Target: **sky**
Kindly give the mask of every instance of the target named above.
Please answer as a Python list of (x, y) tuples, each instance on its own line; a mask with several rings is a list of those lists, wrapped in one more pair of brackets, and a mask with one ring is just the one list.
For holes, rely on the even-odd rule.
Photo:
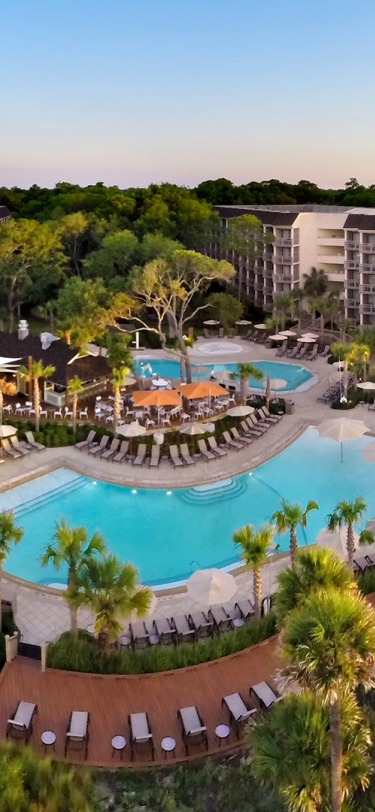
[(51, 187), (62, 180), (85, 185), (99, 181), (124, 188), (168, 181), (191, 187), (204, 180), (227, 177), (237, 184), (274, 178), (294, 183), (306, 178), (323, 187), (342, 187), (351, 176), (366, 185), (375, 183), (374, 0), (265, 0), (23, 0), (0, 0), (0, 185), (28, 187), (34, 183)]

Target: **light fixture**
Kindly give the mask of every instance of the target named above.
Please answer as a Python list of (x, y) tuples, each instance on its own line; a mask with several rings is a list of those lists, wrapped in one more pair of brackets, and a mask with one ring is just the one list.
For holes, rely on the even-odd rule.
[(137, 490), (136, 489), (132, 489), (132, 493), (135, 494), (137, 493)]
[(167, 495), (169, 496), (172, 495), (172, 491), (167, 491), (166, 494)]

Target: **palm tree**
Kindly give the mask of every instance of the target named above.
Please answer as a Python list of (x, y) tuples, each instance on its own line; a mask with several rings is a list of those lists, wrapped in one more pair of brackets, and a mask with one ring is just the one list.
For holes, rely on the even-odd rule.
[(356, 592), (346, 592), (333, 588), (325, 590), (317, 590), (296, 609), (287, 615), (283, 632), (282, 655), (291, 664), (285, 670), (285, 676), (296, 681), (303, 687), (309, 688), (329, 708), (329, 725), (331, 748), (331, 812), (340, 812), (344, 794), (342, 730), (343, 700), (360, 685), (369, 690), (374, 684), (375, 630), (373, 610), (366, 600)]
[[(351, 570), (353, 570), (353, 560), (355, 549), (354, 531), (353, 526), (358, 525), (368, 508), (367, 504), (361, 497), (357, 497), (354, 501), (350, 502), (346, 500), (342, 500), (336, 507), (332, 513), (326, 517), (327, 529), (333, 532), (336, 528), (347, 527), (347, 543), (348, 565)], [(360, 546), (373, 543), (374, 539), (374, 535), (372, 531), (366, 529), (360, 532), (358, 542)]]
[(264, 376), (257, 366), (249, 362), (247, 363), (239, 363), (237, 366), (237, 371), (230, 374), (231, 380), (240, 380), (240, 396), (241, 402), (244, 406), (246, 404), (246, 400), (248, 388), (248, 381), (249, 377), (253, 377), (256, 380), (262, 380)]
[(233, 543), (241, 547), (241, 559), (244, 564), (246, 569), (253, 571), (253, 581), (254, 611), (255, 617), (259, 618), (261, 614), (262, 590), (262, 583), (261, 568), (267, 561), (267, 552), (273, 543), (274, 527), (268, 524), (260, 526), (257, 530), (251, 525), (247, 525), (233, 533)]
[(287, 614), (298, 606), (317, 589), (326, 589), (332, 587), (344, 590), (358, 590), (357, 584), (348, 568), (334, 551), (326, 547), (317, 546), (309, 550), (297, 550), (293, 567), (288, 567), (281, 571), (277, 577), (278, 587), (275, 599), (275, 606), (279, 624), (283, 622)]
[[(303, 691), (299, 695), (289, 694), (284, 697), (282, 702), (275, 705), (266, 717), (262, 717), (249, 728), (249, 738), (252, 756), (251, 768), (257, 779), (283, 796), (287, 809), (291, 812), (319, 812), (330, 807), (330, 761), (329, 710), (320, 699), (309, 691)], [(369, 784), (370, 765), (369, 750), (371, 736), (362, 714), (352, 696), (346, 696), (342, 702), (342, 740), (345, 769), (343, 776), (343, 793), (346, 797), (358, 787), (365, 790)]]
[(283, 331), (285, 328), (286, 315), (292, 311), (294, 311), (294, 301), (293, 296), (289, 293), (281, 293), (274, 297), (273, 303), (274, 305), (274, 312), (280, 314), (281, 327)]
[(74, 434), (76, 431), (77, 417), (78, 399), (78, 395), (84, 391), (84, 387), (82, 381), (77, 375), (69, 380), (67, 389), (70, 396), (72, 394), (72, 401), (73, 423), (73, 428)]
[(117, 436), (117, 432), (118, 424), (121, 414), (121, 390), (124, 386), (126, 378), (129, 372), (129, 368), (125, 366), (120, 366), (122, 367), (112, 369), (112, 373), (113, 377), (112, 382), (112, 386), (114, 393), (115, 398), (114, 401), (114, 435)]
[(12, 511), (5, 511), (0, 513), (0, 633), (2, 628), (1, 596), (2, 576), (4, 562), (10, 553), (13, 544), (16, 545), (20, 542), (24, 534), (24, 530), (16, 526), (14, 514)]
[(328, 288), (328, 278), (323, 270), (318, 270), (313, 266), (310, 274), (303, 274), (303, 278), (305, 279), (303, 290), (306, 295), (313, 298), (318, 298), (323, 296), (326, 292)]
[(138, 583), (138, 573), (135, 567), (130, 563), (123, 564), (115, 555), (108, 555), (99, 560), (92, 558), (87, 560), (80, 576), (80, 590), (77, 594), (77, 603), (89, 606), (96, 615), (94, 630), (98, 633), (100, 647), (107, 652), (122, 628), (121, 619), (129, 617), (133, 612), (139, 617), (144, 617), (149, 609), (153, 592), (147, 587), (140, 587)]
[(304, 511), (298, 503), (289, 504), (283, 497), (281, 501), (282, 508), (274, 512), (270, 521), (275, 521), (278, 534), (282, 534), (289, 530), (290, 536), (290, 549), (292, 565), (294, 564), (295, 557), (297, 549), (297, 537), (296, 533), (297, 527), (306, 528), (309, 513), (313, 510), (319, 509), (318, 503), (313, 500), (309, 500)]
[(4, 395), (9, 395), (13, 396), (13, 395), (17, 394), (17, 388), (16, 384), (7, 380), (5, 376), (4, 378), (0, 378), (0, 425), (2, 425), (3, 410), (4, 400)]
[(64, 563), (68, 566), (67, 589), (64, 595), (69, 606), (71, 617), (71, 629), (75, 634), (77, 631), (77, 608), (75, 604), (75, 596), (79, 586), (80, 574), (84, 566), (89, 562), (93, 560), (95, 555), (103, 556), (106, 550), (105, 539), (97, 530), (89, 540), (87, 531), (85, 527), (69, 527), (65, 518), (61, 517), (60, 526), (56, 521), (53, 543), (48, 545), (40, 560), (43, 567), (47, 566), (51, 561), (56, 570), (60, 570)]
[(51, 365), (43, 366), (43, 362), (41, 360), (31, 363), (31, 370), (29, 371), (25, 366), (21, 366), (18, 371), (20, 375), (24, 380), (29, 381), (31, 380), (33, 385), (33, 398), (35, 414), (35, 427), (37, 432), (39, 430), (40, 412), (40, 393), (39, 382), (40, 378), (50, 378), (55, 371), (55, 367)]
[(126, 377), (131, 370), (135, 375), (135, 368), (133, 356), (129, 345), (131, 340), (131, 336), (114, 333), (109, 333), (107, 339), (107, 356), (106, 360), (112, 371), (112, 387), (115, 395), (114, 408), (114, 433), (116, 437), (121, 411), (121, 390), (124, 386)]

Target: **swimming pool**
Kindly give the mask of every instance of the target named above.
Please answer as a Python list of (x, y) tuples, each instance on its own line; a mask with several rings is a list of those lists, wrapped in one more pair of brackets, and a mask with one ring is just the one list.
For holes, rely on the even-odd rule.
[[(249, 386), (256, 389), (261, 389), (265, 387), (267, 374), (273, 379), (285, 381), (285, 385), (276, 388), (278, 392), (294, 390), (314, 377), (312, 373), (304, 367), (299, 365), (280, 362), (259, 360), (253, 362), (263, 373), (264, 377), (261, 382), (249, 377)], [(167, 378), (180, 378), (180, 365), (178, 360), (149, 357), (143, 357), (135, 359), (135, 365), (138, 373), (149, 378), (154, 373)], [(192, 364), (192, 375), (194, 379), (208, 377), (212, 371), (218, 372), (223, 371), (235, 372), (238, 364), (232, 363), (212, 363), (210, 364)]]
[[(18, 523), (25, 528), (24, 539), (11, 553), (5, 563), (6, 570), (29, 580), (46, 583), (64, 581), (66, 573), (41, 568), (37, 560), (52, 537), (54, 522), (64, 515), (70, 525), (85, 525), (91, 534), (97, 528), (106, 536), (110, 550), (124, 561), (129, 560), (138, 567), (143, 582), (153, 585), (184, 580), (196, 569), (215, 565), (223, 567), (235, 564), (239, 560), (231, 539), (234, 530), (249, 522), (257, 525), (268, 520), (280, 504), (280, 497), (305, 505), (308, 499), (316, 499), (321, 509), (312, 513), (306, 531), (299, 532), (299, 544), (312, 543), (325, 523), (326, 516), (341, 499), (352, 499), (360, 494), (369, 505), (368, 518), (375, 515), (375, 492), (373, 486), (374, 463), (365, 462), (360, 449), (373, 440), (368, 437), (345, 442), (344, 463), (340, 463), (340, 446), (332, 440), (319, 438), (316, 429), (310, 428), (283, 452), (251, 472), (203, 487), (172, 490), (129, 488), (90, 479), (64, 468), (0, 494), (0, 510), (14, 509)], [(282, 549), (288, 549), (289, 537), (285, 534), (277, 539)]]

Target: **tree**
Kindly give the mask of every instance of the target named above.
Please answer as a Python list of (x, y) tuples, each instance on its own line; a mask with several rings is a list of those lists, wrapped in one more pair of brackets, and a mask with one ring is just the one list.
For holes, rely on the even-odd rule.
[(137, 249), (139, 245), (137, 237), (129, 230), (125, 230), (106, 235), (103, 239), (101, 246), (98, 250), (89, 255), (83, 264), (85, 269), (86, 275), (104, 278), (106, 280), (115, 276), (122, 276), (126, 275), (134, 261)]
[(240, 380), (240, 395), (241, 403), (245, 406), (248, 390), (248, 383), (249, 377), (253, 377), (256, 380), (262, 380), (264, 376), (260, 369), (250, 362), (242, 363), (237, 364), (237, 371), (230, 374), (231, 380)]
[(105, 540), (101, 533), (96, 530), (89, 541), (86, 527), (69, 527), (65, 518), (61, 517), (60, 524), (55, 523), (55, 531), (53, 537), (53, 543), (48, 545), (41, 559), (41, 564), (44, 568), (51, 562), (56, 570), (60, 570), (63, 565), (67, 565), (68, 569), (67, 582), (67, 589), (64, 594), (70, 610), (71, 618), (71, 628), (73, 632), (77, 633), (77, 616), (76, 595), (79, 588), (80, 576), (83, 568), (90, 562), (94, 560), (96, 555), (103, 556), (106, 548)]
[(13, 545), (17, 545), (23, 537), (24, 533), (23, 529), (18, 527), (15, 523), (15, 517), (13, 511), (5, 511), (0, 513), (0, 633), (2, 628), (1, 594), (2, 576), (4, 562), (10, 553)]
[[(351, 502), (342, 499), (338, 504), (332, 513), (326, 517), (327, 529), (333, 532), (336, 528), (347, 527), (347, 543), (348, 565), (351, 570), (353, 570), (353, 559), (355, 550), (354, 525), (359, 524), (364, 514), (368, 508), (368, 504), (359, 496)], [(358, 542), (360, 546), (373, 543), (374, 539), (374, 535), (372, 531), (366, 529), (360, 532)]]
[(318, 270), (313, 266), (310, 274), (303, 274), (303, 278), (305, 279), (303, 290), (306, 295), (313, 298), (318, 298), (323, 296), (328, 291), (328, 277), (323, 270)]
[(114, 404), (114, 434), (117, 436), (118, 423), (121, 415), (121, 389), (124, 387), (126, 378), (130, 371), (135, 372), (135, 367), (132, 353), (129, 344), (132, 337), (119, 333), (108, 333), (107, 340), (107, 355), (106, 360), (112, 372), (112, 385), (115, 397)]
[(103, 331), (104, 315), (108, 306), (108, 292), (102, 280), (83, 280), (78, 277), (71, 277), (59, 291), (55, 306), (57, 316), (56, 321), (59, 332), (65, 336), (67, 343), (76, 346), (82, 346), (91, 341)]
[(81, 276), (82, 262), (84, 254), (89, 250), (97, 246), (100, 241), (100, 236), (103, 229), (99, 221), (95, 216), (86, 214), (82, 211), (78, 211), (66, 215), (56, 223), (56, 230), (60, 237), (65, 252), (69, 259), (72, 271), (78, 276)]
[(94, 630), (98, 633), (100, 646), (107, 652), (121, 630), (121, 619), (127, 618), (134, 612), (137, 617), (144, 617), (149, 609), (153, 592), (147, 587), (140, 587), (138, 583), (138, 573), (135, 567), (128, 563), (122, 564), (115, 555), (107, 555), (100, 560), (92, 558), (86, 561), (85, 565), (80, 574), (80, 587), (77, 597), (79, 603), (89, 606), (96, 615)]
[(234, 326), (236, 322), (242, 318), (244, 310), (242, 303), (232, 295), (224, 292), (213, 293), (209, 298), (208, 302), (212, 309), (214, 317), (220, 322), (226, 332), (230, 331)]
[(279, 314), (280, 318), (281, 326), (282, 330), (285, 329), (285, 323), (287, 314), (294, 312), (294, 301), (293, 297), (291, 293), (281, 293), (274, 297), (274, 310), (276, 314)]
[(263, 226), (260, 220), (253, 215), (245, 214), (237, 217), (233, 217), (229, 219), (227, 228), (222, 238), (222, 248), (227, 251), (232, 251), (239, 254), (239, 267), (238, 298), (241, 299), (243, 283), (243, 258), (247, 257), (254, 262), (262, 255), (265, 245), (270, 244), (274, 239), (274, 235), (263, 232)]
[(285, 670), (285, 675), (311, 690), (329, 708), (329, 726), (331, 749), (331, 812), (340, 812), (344, 795), (343, 774), (342, 729), (343, 703), (348, 695), (352, 695), (360, 683), (367, 689), (374, 685), (375, 630), (373, 609), (359, 593), (332, 589), (317, 590), (299, 607), (287, 615), (283, 632), (282, 655), (290, 664)]
[(272, 515), (271, 520), (276, 522), (277, 533), (282, 534), (289, 531), (290, 535), (290, 551), (292, 564), (294, 564), (295, 557), (297, 549), (297, 537), (296, 533), (297, 527), (306, 528), (309, 514), (312, 510), (320, 509), (318, 503), (313, 500), (309, 500), (304, 511), (298, 503), (289, 504), (285, 499), (281, 499), (282, 508), (278, 510)]
[(0, 427), (2, 424), (3, 411), (4, 399), (4, 395), (8, 395), (13, 396), (17, 394), (17, 387), (15, 383), (7, 380), (5, 376), (4, 378), (0, 378)]
[(21, 378), (27, 381), (32, 381), (33, 391), (33, 400), (35, 415), (35, 425), (36, 431), (39, 431), (40, 411), (41, 406), (40, 389), (39, 382), (41, 378), (50, 378), (55, 371), (55, 367), (52, 365), (43, 366), (43, 362), (41, 360), (32, 362), (30, 371), (24, 366), (20, 366), (18, 371)]
[(251, 525), (247, 525), (233, 533), (233, 542), (241, 548), (241, 559), (245, 566), (245, 568), (253, 571), (254, 614), (256, 618), (260, 618), (261, 613), (262, 591), (262, 581), (261, 568), (267, 561), (267, 552), (272, 548), (273, 542), (274, 529), (272, 525), (262, 525), (257, 530)]
[(78, 399), (78, 395), (84, 391), (84, 387), (82, 381), (76, 374), (73, 378), (68, 381), (68, 386), (67, 388), (68, 394), (72, 396), (73, 427), (73, 432), (76, 433), (77, 415)]

